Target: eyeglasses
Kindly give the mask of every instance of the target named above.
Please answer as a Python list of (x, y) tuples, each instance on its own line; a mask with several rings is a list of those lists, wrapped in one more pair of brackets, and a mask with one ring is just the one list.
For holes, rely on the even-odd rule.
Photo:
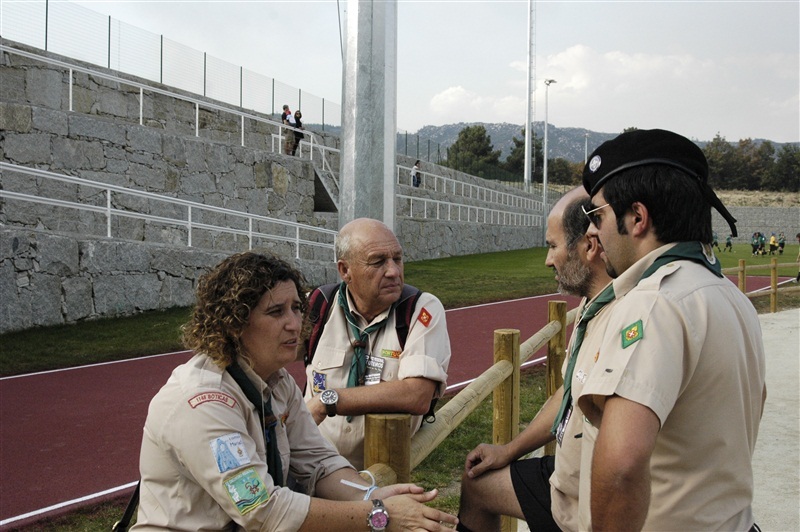
[(591, 223), (595, 225), (595, 227), (599, 229), (600, 225), (600, 219), (601, 219), (600, 215), (596, 214), (598, 211), (610, 205), (608, 202), (607, 204), (591, 209), (587, 211), (584, 206), (581, 206), (582, 211), (587, 217)]

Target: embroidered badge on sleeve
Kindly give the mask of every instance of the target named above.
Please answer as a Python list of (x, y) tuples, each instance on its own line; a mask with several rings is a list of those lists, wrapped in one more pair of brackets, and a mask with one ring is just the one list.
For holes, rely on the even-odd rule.
[(223, 473), (230, 470), (236, 469), (251, 462), (249, 455), (242, 440), (241, 434), (237, 433), (231, 433), (215, 439), (210, 444), (219, 472)]
[(266, 487), (256, 472), (254, 468), (251, 467), (225, 480), (224, 484), (231, 499), (242, 516), (246, 514), (267, 501), (269, 497)]
[(431, 314), (423, 307), (418, 317), (418, 321), (419, 321), (426, 327), (428, 326), (432, 318)]
[(623, 349), (628, 347), (639, 340), (643, 338), (643, 324), (641, 320), (639, 320), (622, 330), (621, 335)]
[(188, 400), (189, 405), (194, 409), (201, 404), (208, 402), (217, 402), (222, 403), (231, 408), (235, 408), (237, 403), (235, 399), (226, 393), (218, 392), (202, 392)]
[(320, 393), (326, 389), (327, 387), (326, 383), (327, 379), (327, 375), (323, 373), (312, 371), (312, 389), (315, 394)]

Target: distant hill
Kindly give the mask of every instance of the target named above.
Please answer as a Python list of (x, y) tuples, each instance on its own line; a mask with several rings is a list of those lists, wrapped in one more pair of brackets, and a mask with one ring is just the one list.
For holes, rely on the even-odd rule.
[[(456, 141), (459, 132), (467, 126), (481, 125), (485, 127), (495, 149), (501, 150), (500, 160), (504, 161), (511, 151), (514, 145), (512, 139), (515, 135), (519, 140), (524, 138), (523, 126), (509, 123), (485, 123), (475, 122), (465, 123), (458, 123), (439, 126), (425, 126), (416, 133), (423, 139), (429, 139), (442, 144), (442, 150)], [(581, 128), (568, 127), (560, 128), (550, 123), (548, 127), (548, 137), (549, 159), (563, 158), (573, 162), (584, 162), (586, 137), (588, 132), (588, 153), (592, 152), (600, 144), (617, 136), (620, 132), (609, 133), (597, 132)], [(534, 122), (534, 133), (537, 138), (544, 138), (544, 122)], [(710, 141), (695, 141), (702, 148)], [(783, 143), (772, 142), (777, 151)], [(739, 139), (726, 139), (733, 144), (737, 144)], [(766, 139), (753, 139), (757, 145)]]
[[(420, 150), (424, 153), (427, 148), (427, 140), (441, 145), (442, 156), (446, 154), (446, 148), (455, 142), (460, 131), (468, 126), (481, 125), (485, 127), (495, 150), (501, 150), (500, 160), (504, 162), (514, 146), (512, 138), (516, 137), (521, 140), (524, 138), (523, 125), (504, 123), (461, 122), (437, 126), (424, 126), (415, 133), (409, 132), (408, 136), (398, 133), (398, 153), (404, 152), (406, 140), (410, 146), (417, 141), (411, 137), (419, 136), (420, 146), (426, 145)], [(620, 132), (606, 133), (571, 127), (560, 128), (550, 123), (548, 129), (549, 159), (562, 158), (572, 162), (584, 162), (585, 147), (588, 143), (588, 154), (604, 142), (617, 136)], [(534, 136), (544, 139), (544, 122), (534, 122)], [(341, 128), (334, 126), (326, 126), (324, 131), (339, 135)], [(695, 141), (702, 149), (710, 141)], [(777, 151), (783, 143), (772, 142)], [(727, 139), (730, 143), (735, 145), (739, 139)], [(757, 145), (766, 139), (753, 139)], [(311, 129), (320, 129), (316, 125), (311, 125)]]
[[(462, 123), (439, 126), (426, 126), (420, 129), (417, 133), (421, 138), (428, 139), (446, 146), (453, 144), (456, 140), (460, 131), (468, 126), (481, 125), (485, 127), (495, 149), (501, 150), (500, 160), (504, 161), (514, 146), (512, 138), (516, 137), (521, 140), (524, 138), (523, 125), (504, 123), (480, 123), (476, 122)], [(573, 162), (584, 161), (585, 143), (587, 139), (585, 135), (588, 133), (588, 153), (600, 144), (617, 136), (620, 133), (600, 133), (581, 128), (560, 128), (548, 123), (548, 146), (551, 159), (560, 157)], [(534, 122), (533, 132), (537, 138), (544, 139), (544, 122)]]

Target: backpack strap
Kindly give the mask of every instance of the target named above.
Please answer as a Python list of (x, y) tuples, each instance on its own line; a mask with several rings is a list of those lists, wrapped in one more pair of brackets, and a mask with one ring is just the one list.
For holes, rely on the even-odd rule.
[(137, 484), (121, 519), (112, 525), (111, 532), (127, 532), (129, 526), (138, 505), (141, 482), (141, 479)]
[(411, 321), (417, 302), (422, 294), (422, 291), (411, 285), (405, 284), (404, 285), (399, 301), (395, 310), (396, 314), (395, 323), (396, 330), (401, 349), (404, 348), (410, 326)]
[(309, 299), (309, 320), (312, 326), (311, 333), (305, 343), (306, 348), (304, 358), (304, 363), (307, 367), (313, 359), (320, 336), (321, 337), (327, 318), (329, 307), (333, 297), (341, 283), (331, 283), (319, 287), (313, 291)]

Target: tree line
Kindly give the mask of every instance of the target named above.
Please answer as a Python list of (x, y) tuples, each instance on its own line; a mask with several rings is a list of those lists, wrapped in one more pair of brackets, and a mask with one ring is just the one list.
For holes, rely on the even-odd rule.
[[(800, 147), (796, 144), (782, 144), (778, 150), (770, 140), (757, 143), (751, 139), (743, 139), (735, 143), (729, 142), (719, 134), (702, 148), (709, 163), (709, 183), (713, 188), (727, 190), (762, 190), (795, 192), (800, 191)], [(466, 173), (488, 179), (507, 181), (523, 181), (525, 152), (525, 130), (521, 130), (521, 139), (513, 136), (514, 147), (504, 161), (500, 160), (501, 151), (494, 149), (490, 136), (483, 125), (471, 125), (461, 130), (456, 140), (447, 150), (447, 158), (440, 164)], [(575, 185), (580, 184), (584, 163), (569, 161), (560, 157), (548, 159), (548, 183)], [(544, 161), (541, 138), (532, 138), (532, 182), (542, 182)], [(637, 128), (626, 128), (626, 132)]]

